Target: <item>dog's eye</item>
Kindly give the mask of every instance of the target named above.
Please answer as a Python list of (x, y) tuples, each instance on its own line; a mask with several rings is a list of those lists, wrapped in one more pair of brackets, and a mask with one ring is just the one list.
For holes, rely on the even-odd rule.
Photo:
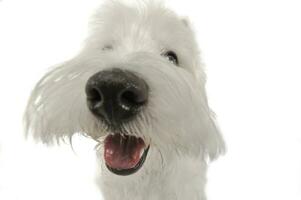
[(163, 56), (167, 58), (170, 62), (176, 65), (178, 65), (178, 58), (176, 54), (177, 53), (175, 53), (172, 51), (168, 51), (164, 53)]
[(113, 48), (113, 46), (111, 45), (106, 45), (101, 49), (104, 51), (108, 50), (112, 50)]

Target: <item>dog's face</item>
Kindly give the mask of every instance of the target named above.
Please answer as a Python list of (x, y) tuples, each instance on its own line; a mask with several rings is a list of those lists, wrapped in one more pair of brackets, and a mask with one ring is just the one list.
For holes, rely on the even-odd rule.
[(204, 159), (204, 155), (208, 155), (212, 158), (216, 157), (223, 149), (223, 142), (212, 117), (207, 102), (205, 90), (205, 76), (200, 64), (198, 50), (194, 36), (187, 22), (161, 6), (151, 4), (139, 9), (115, 3), (105, 5), (95, 16), (92, 26), (92, 32), (88, 39), (84, 48), (79, 55), (47, 73), (37, 85), (31, 96), (27, 109), (25, 119), (28, 131), (33, 132), (34, 136), (45, 142), (50, 142), (54, 139), (69, 138), (75, 133), (81, 133), (99, 141), (101, 157), (109, 170), (117, 175), (130, 175), (142, 168), (145, 160), (152, 160), (145, 163), (157, 162), (161, 159), (167, 161), (177, 156), (195, 156)]

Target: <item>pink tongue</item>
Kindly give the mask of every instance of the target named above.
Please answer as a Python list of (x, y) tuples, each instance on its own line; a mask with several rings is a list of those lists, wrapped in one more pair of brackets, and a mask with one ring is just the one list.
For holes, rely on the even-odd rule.
[(115, 135), (111, 135), (107, 136), (104, 142), (104, 157), (106, 164), (112, 168), (119, 169), (127, 169), (134, 168), (138, 163), (140, 159), (140, 154), (143, 150), (145, 146), (144, 142), (141, 138), (137, 138), (133, 136), (122, 136), (119, 134), (113, 134)]

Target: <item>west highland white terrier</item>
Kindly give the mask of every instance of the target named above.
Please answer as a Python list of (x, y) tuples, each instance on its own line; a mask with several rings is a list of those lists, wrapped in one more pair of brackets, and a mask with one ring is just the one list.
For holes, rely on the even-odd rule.
[(35, 138), (45, 143), (50, 143), (71, 137), (76, 133), (82, 133), (98, 142), (97, 154), (99, 158), (99, 172), (97, 176), (97, 182), (106, 200), (206, 200), (204, 188), (206, 181), (207, 160), (217, 158), (224, 150), (224, 143), (207, 102), (205, 87), (206, 77), (200, 60), (199, 51), (194, 34), (187, 19), (183, 19), (161, 4), (147, 1), (129, 5), (123, 2), (109, 1), (102, 6), (94, 15), (91, 32), (81, 52), (73, 58), (48, 72), (37, 84), (30, 98), (25, 115), (26, 131), (33, 134)]

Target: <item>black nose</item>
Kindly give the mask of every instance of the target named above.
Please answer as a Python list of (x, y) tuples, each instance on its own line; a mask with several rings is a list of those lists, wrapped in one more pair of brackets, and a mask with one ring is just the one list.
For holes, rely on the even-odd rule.
[(145, 81), (136, 75), (129, 71), (116, 68), (113, 69), (99, 72), (90, 77), (86, 85), (86, 89), (87, 101), (88, 107), (93, 114), (100, 118), (104, 120), (111, 125), (117, 125), (123, 122), (129, 121), (141, 110), (142, 106), (146, 104), (148, 99), (148, 86)]

